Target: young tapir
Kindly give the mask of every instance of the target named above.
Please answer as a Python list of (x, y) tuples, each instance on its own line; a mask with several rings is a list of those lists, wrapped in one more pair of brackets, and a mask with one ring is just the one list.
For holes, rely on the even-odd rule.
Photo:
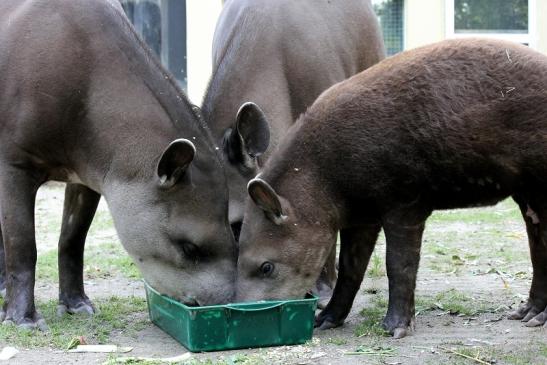
[(3, 319), (27, 327), (45, 327), (35, 309), (34, 292), (36, 253), (34, 225), (34, 209), (36, 190), (45, 180), (69, 181), (59, 252), (60, 311), (93, 312), (94, 308), (84, 292), (82, 274), (84, 239), (100, 196), (105, 196), (120, 239), (147, 281), (161, 292), (187, 303), (207, 304), (228, 301), (233, 295), (236, 247), (227, 218), (228, 192), (220, 157), (205, 126), (170, 76), (138, 38), (117, 1), (103, 0), (1, 0), (0, 7), (0, 217), (3, 246), (0, 281), (7, 289)]
[(509, 316), (514, 319), (523, 319), (530, 326), (545, 324), (547, 315), (547, 57), (524, 46), (508, 42), (472, 39), (447, 41), (399, 54), (327, 90), (295, 124), (259, 176), (249, 182), (248, 191), (252, 199), (247, 205), (240, 240), (236, 301), (301, 297), (318, 276), (340, 229), (341, 245), (338, 278), (332, 299), (316, 319), (316, 326), (327, 328), (341, 325), (348, 314), (360, 285), (379, 232), (383, 227), (387, 242), (387, 271), (389, 282), (389, 307), (382, 325), (396, 337), (403, 337), (414, 324), (414, 294), (422, 235), (426, 219), (433, 210), (488, 205), (510, 196), (518, 203), (527, 227), (534, 271), (528, 302)]
[[(243, 218), (247, 182), (255, 175), (298, 116), (304, 112), (322, 92), (332, 85), (345, 79), (369, 67), (384, 58), (384, 49), (379, 27), (370, 0), (229, 0), (225, 5), (218, 21), (213, 42), (213, 55), (214, 71), (202, 107), (204, 118), (210, 126), (214, 138), (223, 149), (230, 193), (229, 198), (229, 219), (237, 238)], [(329, 298), (336, 279), (335, 268), (335, 253), (334, 249), (317, 288), (323, 297)], [(263, 111), (265, 118), (257, 118)]]

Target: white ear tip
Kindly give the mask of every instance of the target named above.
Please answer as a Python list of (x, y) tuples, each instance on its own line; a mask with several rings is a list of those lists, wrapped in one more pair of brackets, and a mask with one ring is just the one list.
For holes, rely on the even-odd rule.
[(183, 138), (180, 138), (173, 141), (169, 144), (169, 146), (180, 143), (185, 144), (189, 146), (193, 149), (194, 155), (196, 152), (196, 148), (193, 142), (187, 139)]
[(262, 183), (268, 185), (264, 180), (259, 177), (260, 174), (254, 178), (249, 181), (247, 185), (247, 190), (249, 190), (251, 186), (252, 185), (256, 183)]

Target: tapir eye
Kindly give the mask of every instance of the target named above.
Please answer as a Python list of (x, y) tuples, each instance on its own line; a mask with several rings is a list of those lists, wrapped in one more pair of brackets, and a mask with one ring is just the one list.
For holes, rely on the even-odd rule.
[(186, 242), (182, 243), (182, 249), (183, 251), (185, 256), (189, 259), (195, 259), (199, 255), (199, 251), (198, 247), (194, 244), (189, 242)]
[(261, 265), (260, 270), (263, 276), (265, 277), (269, 277), (273, 273), (275, 265), (271, 263), (266, 261)]

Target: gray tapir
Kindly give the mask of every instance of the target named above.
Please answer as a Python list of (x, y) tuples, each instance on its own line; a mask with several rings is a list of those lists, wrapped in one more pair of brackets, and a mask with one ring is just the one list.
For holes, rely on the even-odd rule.
[(349, 312), (362, 280), (379, 232), (383, 227), (387, 242), (387, 273), (389, 281), (389, 306), (383, 325), (396, 337), (403, 337), (414, 324), (414, 295), (422, 235), (426, 219), (433, 210), (495, 204), (510, 195), (518, 203), (527, 227), (534, 273), (528, 302), (509, 316), (527, 322), (528, 327), (545, 324), (547, 315), (547, 57), (525, 46), (501, 41), (473, 39), (446, 41), (399, 54), (327, 90), (295, 124), (258, 177), (249, 182), (248, 191), (252, 199), (247, 205), (240, 240), (236, 301), (301, 297), (318, 276), (340, 229), (341, 245), (338, 280), (331, 301), (316, 319), (316, 325), (325, 328), (341, 325)]
[[(243, 217), (246, 184), (256, 173), (300, 114), (304, 112), (325, 89), (373, 65), (385, 57), (383, 42), (377, 20), (369, 0), (231, 0), (226, 2), (217, 24), (213, 45), (213, 75), (202, 106), (204, 118), (210, 126), (215, 140), (223, 148), (230, 192), (229, 219), (237, 238)], [(322, 279), (323, 297), (328, 295), (336, 280), (335, 265), (335, 251), (333, 250)]]
[(69, 312), (93, 312), (93, 306), (85, 294), (82, 279), (82, 262), (85, 236), (100, 197), (104, 196), (111, 212), (120, 239), (147, 281), (161, 292), (187, 303), (209, 304), (228, 301), (233, 294), (236, 248), (228, 221), (228, 191), (220, 156), (205, 125), (171, 77), (138, 38), (117, 1), (101, 0), (2, 0), (0, 4), (0, 217), (3, 245), (1, 282), (7, 289), (3, 316), (6, 321), (28, 327), (43, 326), (43, 321), (34, 308), (34, 289), (36, 254), (34, 224), (34, 207), (36, 191), (46, 180), (68, 181), (59, 253), (60, 309)]

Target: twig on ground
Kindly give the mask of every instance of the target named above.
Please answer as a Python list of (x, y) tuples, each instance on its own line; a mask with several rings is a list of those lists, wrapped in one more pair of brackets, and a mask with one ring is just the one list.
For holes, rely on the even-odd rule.
[(442, 347), (439, 346), (440, 349), (447, 352), (454, 354), (458, 356), (463, 357), (481, 364), (487, 365), (491, 365), (491, 362), (487, 362), (477, 357), (473, 357), (454, 350)]

